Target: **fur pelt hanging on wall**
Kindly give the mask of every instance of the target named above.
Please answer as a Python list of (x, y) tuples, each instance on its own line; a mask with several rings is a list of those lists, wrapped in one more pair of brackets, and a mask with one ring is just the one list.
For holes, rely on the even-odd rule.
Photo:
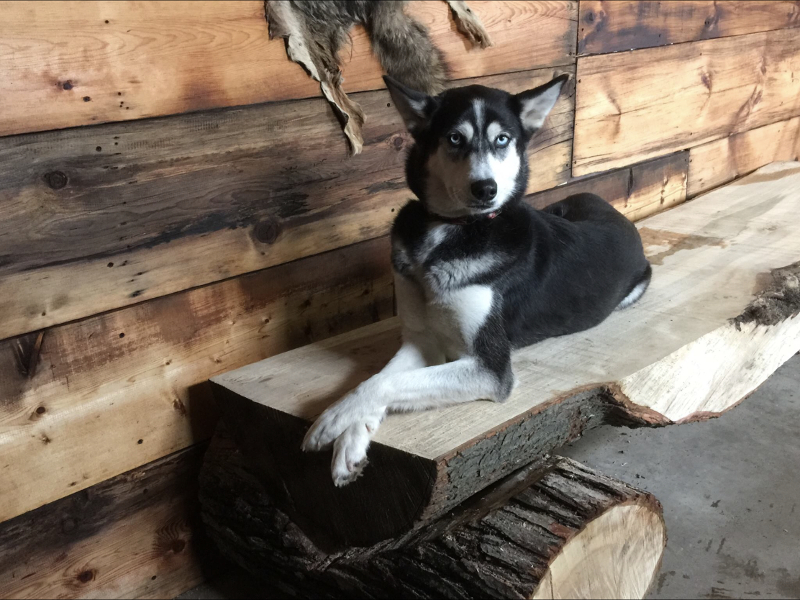
[[(288, 58), (304, 67), (311, 77), (320, 82), (322, 93), (329, 101), (342, 124), (353, 154), (359, 154), (364, 141), (361, 132), (365, 117), (361, 107), (347, 96), (341, 87), (343, 80), (337, 54), (348, 38), (351, 27), (356, 24), (362, 24), (368, 33), (373, 50), (384, 69), (391, 76), (410, 87), (431, 94), (437, 94), (443, 90), (447, 75), (447, 67), (441, 52), (432, 42), (425, 27), (404, 12), (406, 1), (374, 0), (266, 0), (266, 13), (270, 38), (281, 37), (285, 39)], [(465, 2), (458, 0), (445, 0), (450, 8), (458, 30), (474, 44), (484, 48), (491, 44), (488, 34), (481, 23)]]

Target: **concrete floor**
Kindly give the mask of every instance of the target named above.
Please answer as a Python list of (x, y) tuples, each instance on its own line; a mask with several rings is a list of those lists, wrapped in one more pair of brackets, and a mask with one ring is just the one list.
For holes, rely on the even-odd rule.
[[(800, 403), (800, 354), (791, 359), (748, 399), (720, 419), (659, 429), (616, 429), (607, 427), (595, 430), (560, 453), (654, 494), (663, 504), (669, 538), (659, 576), (648, 597), (655, 598), (800, 598)], [(210, 599), (268, 597), (268, 591), (260, 588), (237, 570), (232, 569), (226, 576), (180, 596), (186, 599)]]

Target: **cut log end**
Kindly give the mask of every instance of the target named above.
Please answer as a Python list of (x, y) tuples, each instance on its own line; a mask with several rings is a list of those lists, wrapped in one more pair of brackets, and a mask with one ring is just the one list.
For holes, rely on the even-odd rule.
[(585, 527), (582, 531), (566, 544), (552, 562), (533, 595), (534, 599), (579, 598), (644, 598), (658, 570), (666, 540), (664, 523), (659, 510), (651, 506), (632, 504), (612, 507)]
[(223, 554), (271, 585), (293, 595), (317, 595), (332, 598), (370, 597), (595, 598), (640, 598), (645, 595), (658, 569), (667, 538), (660, 503), (652, 496), (565, 458), (550, 458), (544, 466), (530, 466), (488, 488), (438, 520), (391, 542), (329, 554), (319, 548), (276, 507), (231, 441), (219, 432), (206, 458), (201, 479), (201, 499), (204, 523)]

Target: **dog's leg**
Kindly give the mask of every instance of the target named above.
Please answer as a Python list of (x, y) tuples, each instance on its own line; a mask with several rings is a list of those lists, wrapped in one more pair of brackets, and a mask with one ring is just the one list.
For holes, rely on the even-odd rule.
[[(333, 481), (338, 485), (344, 485), (355, 479), (367, 464), (366, 453), (372, 434), (379, 426), (386, 414), (386, 407), (378, 403), (365, 402), (358, 406), (351, 406), (349, 412), (346, 408), (340, 418), (354, 421), (336, 439), (332, 464)], [(430, 359), (440, 353), (431, 347), (430, 340), (412, 331), (403, 330), (403, 345), (379, 374), (381, 376), (417, 371), (431, 364)], [(318, 436), (319, 431), (313, 427), (306, 434), (303, 444), (303, 450), (319, 450), (331, 443), (333, 438)], [(344, 398), (351, 397), (352, 393)]]
[(351, 393), (326, 410), (310, 429), (304, 442), (304, 450), (318, 450), (335, 441), (332, 465), (332, 476), (336, 485), (345, 485), (356, 478), (365, 464), (367, 448), (386, 411), (408, 411), (423, 410), (481, 399), (504, 401), (510, 392), (509, 374), (501, 375), (494, 372), (479, 359), (469, 356), (450, 363), (395, 373), (380, 373), (360, 385)]
[(426, 304), (423, 291), (417, 283), (395, 272), (394, 279), (398, 310), (398, 314), (403, 325), (403, 343), (400, 349), (381, 372), (381, 374), (397, 373), (439, 364), (445, 362), (444, 353), (429, 333), (426, 320)]
[[(324, 449), (338, 437), (342, 440), (334, 449), (333, 472), (343, 471), (339, 477), (333, 476), (339, 486), (354, 480), (366, 464), (366, 451), (372, 434), (378, 427), (385, 416), (387, 407), (381, 403), (369, 402), (356, 403), (351, 401), (346, 402), (368, 381), (326, 410), (325, 415), (338, 406), (338, 422), (342, 429), (337, 436), (324, 435), (318, 426), (322, 424), (322, 416), (307, 433), (302, 446), (305, 451)], [(395, 289), (399, 315), (403, 324), (403, 342), (400, 349), (378, 375), (384, 376), (419, 370), (446, 362), (444, 353), (427, 330), (424, 293), (417, 283), (395, 272)], [(342, 463), (344, 469), (336, 469), (336, 463)], [(347, 435), (342, 435), (346, 429)]]

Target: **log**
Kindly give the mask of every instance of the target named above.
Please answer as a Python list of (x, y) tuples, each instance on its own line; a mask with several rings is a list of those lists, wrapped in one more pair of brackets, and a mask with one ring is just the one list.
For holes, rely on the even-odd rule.
[(200, 478), (201, 514), (208, 533), (224, 555), (273, 587), (292, 596), (334, 598), (643, 598), (658, 570), (666, 539), (661, 507), (653, 496), (591, 470), (571, 460), (555, 456), (534, 467), (523, 468), (412, 536), (364, 549), (328, 554), (316, 546), (274, 503), (231, 440), (223, 431), (217, 433), (207, 454)]
[(514, 353), (512, 364), (520, 384), (506, 403), (475, 402), (434, 411), (389, 416), (379, 430), (368, 454), (370, 463), (359, 480), (339, 490), (330, 480), (328, 452), (302, 453), (299, 446), (309, 423), (329, 405), (384, 365), (399, 344), (398, 323), (388, 320), (327, 341), (295, 350), (214, 378), (213, 389), (232, 434), (259, 473), (273, 498), (316, 543), (336, 547), (370, 544), (397, 536), (438, 516), (514, 470), (552, 452), (587, 429), (608, 421), (660, 425), (703, 419), (720, 414), (742, 400), (800, 348), (800, 293), (800, 238), (795, 230), (800, 213), (800, 162), (771, 165), (699, 199), (641, 221), (638, 225), (654, 274), (650, 290), (633, 308), (613, 313), (604, 323), (586, 332), (545, 341)]

